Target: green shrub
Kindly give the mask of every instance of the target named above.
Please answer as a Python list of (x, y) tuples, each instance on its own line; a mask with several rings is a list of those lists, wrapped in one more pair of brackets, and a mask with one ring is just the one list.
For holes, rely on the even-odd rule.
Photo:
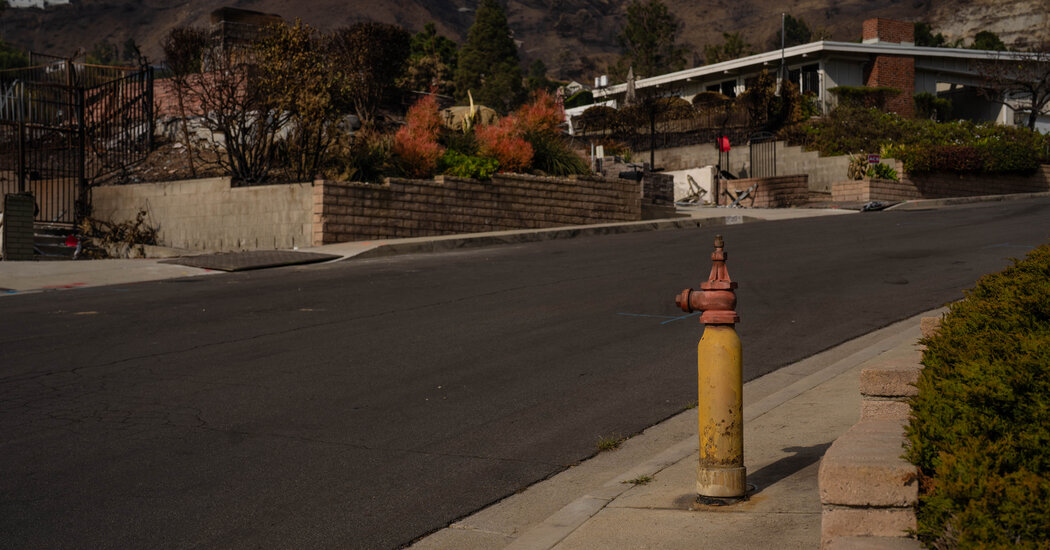
[(922, 92), (914, 96), (916, 116), (920, 118), (930, 119), (940, 121), (944, 121), (951, 118), (952, 104), (949, 99), (938, 98), (936, 95), (928, 92)]
[(465, 155), (453, 149), (447, 149), (441, 160), (441, 164), (443, 173), (451, 176), (487, 180), (497, 171), (499, 164), (496, 159), (487, 157)]
[(869, 166), (866, 172), (867, 177), (889, 180), (898, 181), (900, 180), (894, 168), (886, 164), (877, 163)]
[(392, 160), (393, 136), (379, 131), (371, 125), (367, 125), (352, 136), (340, 136), (332, 150), (334, 162), (340, 169), (338, 177), (342, 180), (363, 182), (380, 183), (388, 173), (392, 171)]
[(1001, 126), (991, 123), (976, 124), (967, 120), (942, 123), (927, 119), (910, 119), (868, 108), (840, 106), (824, 118), (805, 122), (780, 134), (792, 143), (801, 144), (810, 150), (818, 150), (825, 155), (840, 155), (852, 153), (881, 151), (884, 156), (902, 160), (906, 172), (915, 173), (935, 171), (1002, 173), (1029, 173), (1037, 169), (1040, 163), (1050, 161), (1050, 137), (1024, 128)]
[(477, 155), (479, 146), (474, 128), (463, 131), (445, 131), (441, 137), (441, 143), (449, 150), (454, 150), (464, 155), (468, 156)]
[(532, 167), (546, 175), (556, 176), (579, 175), (590, 173), (589, 165), (582, 157), (572, 150), (568, 143), (559, 135), (551, 132), (534, 132), (525, 134), (525, 139), (531, 144), (533, 151)]
[(1050, 537), (1050, 414), (1050, 245), (1043, 245), (1005, 271), (982, 278), (961, 303), (953, 304), (943, 320), (939, 334), (923, 341), (927, 347), (922, 360), (925, 366), (918, 383), (919, 394), (912, 402), (913, 416), (907, 429), (908, 445), (906, 457), (920, 469), (920, 491), (917, 535), (930, 547), (1046, 548)]
[(836, 95), (840, 105), (851, 107), (870, 108), (884, 110), (887, 102), (890, 98), (900, 95), (902, 91), (896, 88), (886, 87), (848, 86), (837, 86), (828, 90)]

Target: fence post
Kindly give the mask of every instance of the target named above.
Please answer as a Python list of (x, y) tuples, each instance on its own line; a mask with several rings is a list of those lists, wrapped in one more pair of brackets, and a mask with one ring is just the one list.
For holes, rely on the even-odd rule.
[(19, 193), (26, 193), (26, 129), (24, 120), (20, 120), (17, 127), (18, 137), (18, 153), (17, 168)]
[(146, 92), (147, 101), (146, 103), (145, 112), (148, 122), (147, 126), (148, 130), (147, 143), (148, 145), (147, 154), (153, 150), (154, 144), (155, 121), (154, 88), (154, 71), (152, 66), (147, 67), (146, 82), (147, 89)]
[(83, 217), (90, 213), (90, 208), (86, 178), (86, 126), (87, 128), (85, 101), (85, 89), (79, 85), (75, 90), (77, 117), (77, 138), (78, 142), (77, 151), (77, 198), (75, 206), (74, 223), (79, 223)]

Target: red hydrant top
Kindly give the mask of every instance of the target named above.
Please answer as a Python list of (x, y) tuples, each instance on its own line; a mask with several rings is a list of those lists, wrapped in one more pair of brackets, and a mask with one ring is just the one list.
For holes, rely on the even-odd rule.
[(734, 324), (739, 322), (739, 317), (735, 311), (736, 299), (734, 290), (738, 284), (731, 280), (725, 263), (727, 258), (724, 248), (724, 242), (721, 235), (717, 235), (714, 242), (715, 250), (711, 255), (712, 267), (708, 281), (700, 285), (701, 290), (686, 289), (676, 297), (676, 304), (686, 312), (703, 311), (700, 321), (705, 324)]

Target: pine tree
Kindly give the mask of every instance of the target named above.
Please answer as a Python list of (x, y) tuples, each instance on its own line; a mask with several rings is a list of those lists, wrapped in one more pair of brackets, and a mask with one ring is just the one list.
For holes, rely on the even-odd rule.
[[(783, 43), (784, 47), (790, 47), (798, 45), (806, 44), (812, 41), (813, 34), (804, 20), (800, 17), (796, 18), (789, 14), (785, 16), (783, 23), (784, 29), (784, 39)], [(770, 40), (771, 45), (773, 49), (779, 49), (781, 46), (781, 30), (777, 29)]]
[(511, 111), (523, 102), (525, 96), (519, 57), (504, 11), (497, 0), (481, 0), (477, 10), (475, 21), (469, 30), (467, 40), (460, 51), (455, 76), (455, 88), (458, 100), (465, 101), (469, 91), (476, 102), (489, 106), (504, 113)]
[(685, 68), (686, 57), (690, 50), (677, 42), (683, 24), (668, 8), (662, 0), (649, 0), (644, 3), (638, 0), (633, 0), (627, 8), (626, 24), (618, 38), (619, 43), (624, 53), (620, 61), (621, 66), (633, 67), (636, 74), (646, 77), (650, 77)]

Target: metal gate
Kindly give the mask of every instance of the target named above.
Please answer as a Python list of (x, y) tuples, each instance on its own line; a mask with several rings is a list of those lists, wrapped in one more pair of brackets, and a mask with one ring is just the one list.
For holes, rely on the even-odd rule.
[(750, 162), (750, 177), (757, 178), (773, 177), (776, 176), (776, 146), (775, 136), (769, 132), (759, 132), (749, 136)]
[(152, 69), (148, 67), (128, 68), (98, 66), (45, 56), (43, 64), (0, 72), (0, 193), (31, 192), (36, 202), (36, 221), (60, 224), (74, 224), (90, 212), (89, 186), (145, 158), (152, 147), (153, 123), (153, 100)]

